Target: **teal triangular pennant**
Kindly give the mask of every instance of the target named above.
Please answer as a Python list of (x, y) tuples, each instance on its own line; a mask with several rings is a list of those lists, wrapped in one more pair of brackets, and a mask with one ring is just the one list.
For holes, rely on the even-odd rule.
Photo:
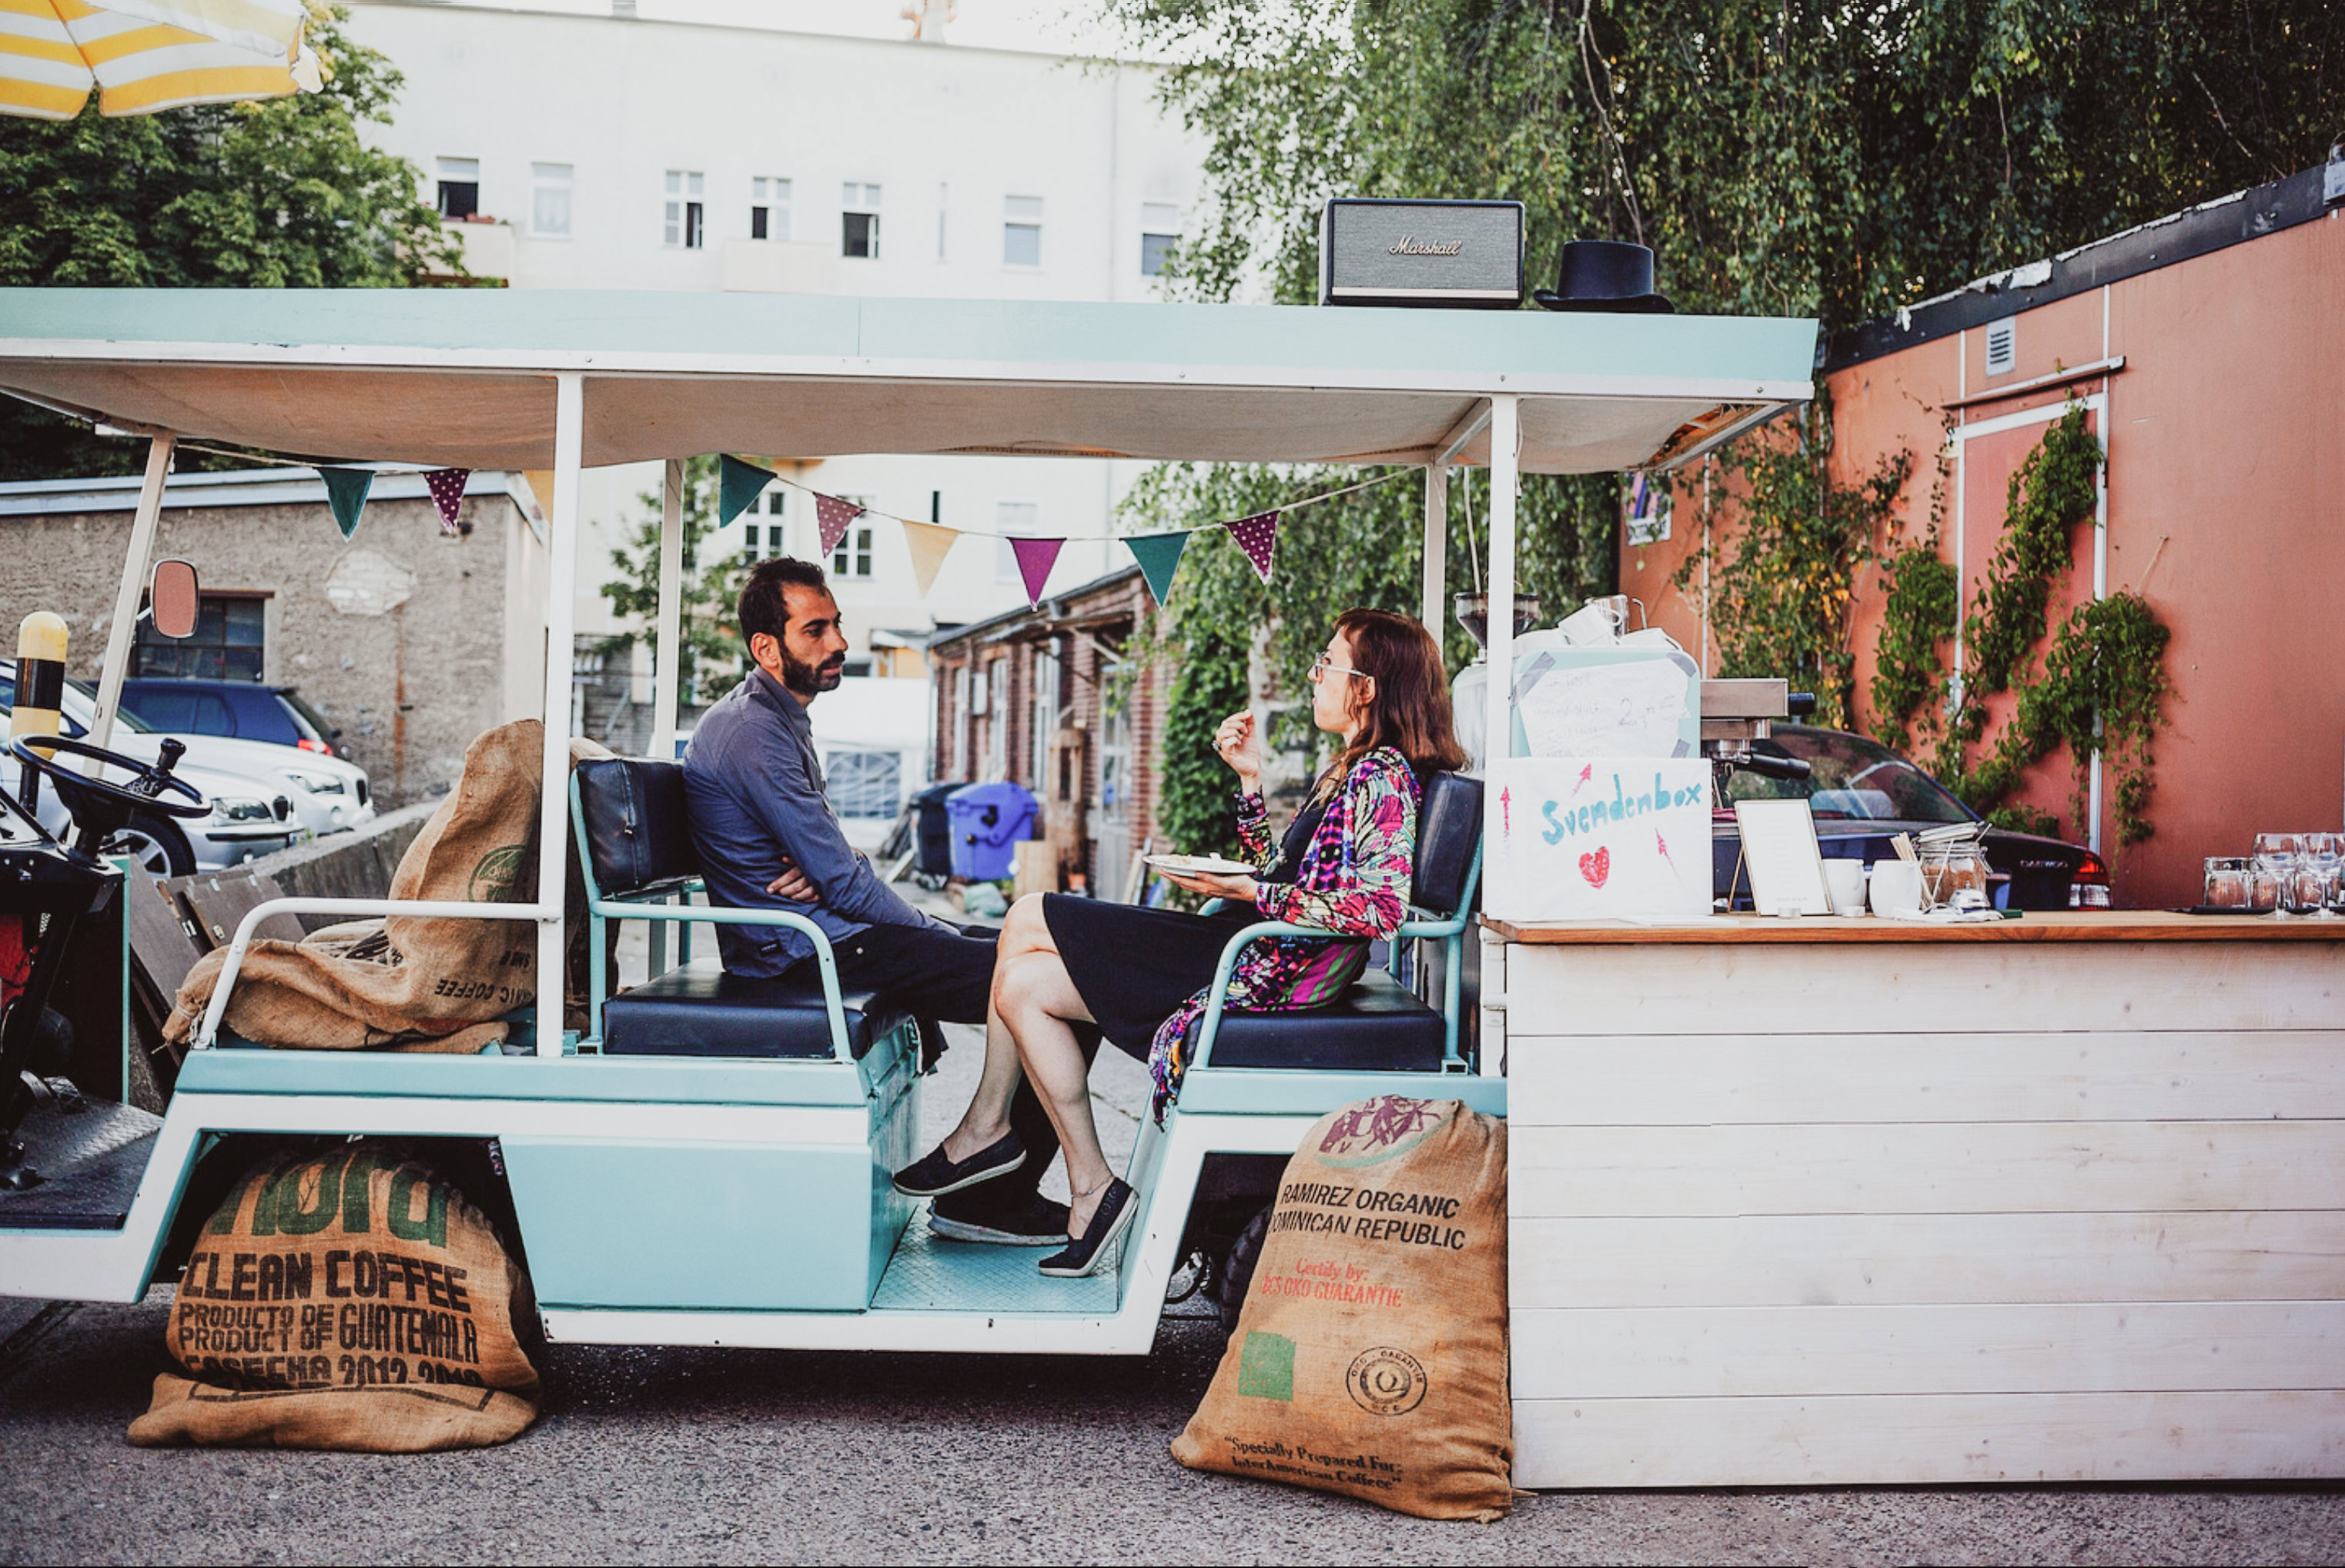
[(373, 472), (370, 470), (322, 467), (317, 470), (325, 484), (332, 514), (345, 540), (353, 536), (370, 491)]
[(1160, 606), (1165, 603), (1190, 533), (1183, 531), (1127, 537), (1125, 541), (1139, 562), (1152, 596)]
[(772, 481), (774, 477), (769, 471), (725, 454), (720, 459), (720, 526), (727, 524), (749, 507)]

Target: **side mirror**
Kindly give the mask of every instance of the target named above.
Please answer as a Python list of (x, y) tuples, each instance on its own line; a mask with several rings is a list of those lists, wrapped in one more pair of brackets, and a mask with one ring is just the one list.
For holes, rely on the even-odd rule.
[(180, 560), (165, 560), (155, 564), (150, 583), (150, 601), (153, 627), (161, 637), (181, 640), (192, 635), (197, 627), (199, 607), (198, 576), (191, 562)]

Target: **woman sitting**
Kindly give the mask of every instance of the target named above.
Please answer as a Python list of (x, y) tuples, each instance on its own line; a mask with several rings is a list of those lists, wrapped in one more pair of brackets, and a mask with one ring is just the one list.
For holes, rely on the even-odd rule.
[(1332, 1004), (1366, 966), (1368, 941), (1391, 936), (1406, 916), (1414, 871), (1420, 771), (1456, 769), (1466, 760), (1453, 735), (1449, 698), (1438, 648), (1418, 622), (1387, 612), (1355, 609), (1339, 617), (1333, 638), (1312, 669), (1314, 723), (1343, 744), (1280, 844), (1272, 841), (1261, 790), (1262, 741), (1251, 713), (1233, 714), (1219, 727), (1214, 747), (1240, 783), (1240, 832), (1259, 875), (1167, 874), (1182, 888), (1229, 900), (1230, 908), (1213, 916), (1143, 909), (1056, 895), (1029, 895), (1010, 909), (995, 961), (985, 1068), (973, 1104), (937, 1151), (896, 1176), (898, 1191), (926, 1197), (959, 1190), (1016, 1170), (1026, 1156), (1007, 1118), (1021, 1070), (1032, 1079), (1064, 1146), (1071, 1199), (1071, 1246), (1040, 1263), (1043, 1274), (1076, 1279), (1095, 1272), (1137, 1212), (1132, 1189), (1112, 1172), (1101, 1150), (1089, 1103), (1086, 1060), (1070, 1024), (1095, 1021), (1112, 1043), (1150, 1065), (1157, 1120), (1176, 1095), (1223, 948), (1243, 925), (1271, 919), (1325, 929), (1328, 936), (1270, 936), (1249, 944), (1234, 965), (1225, 1007), (1237, 1011), (1297, 1010)]

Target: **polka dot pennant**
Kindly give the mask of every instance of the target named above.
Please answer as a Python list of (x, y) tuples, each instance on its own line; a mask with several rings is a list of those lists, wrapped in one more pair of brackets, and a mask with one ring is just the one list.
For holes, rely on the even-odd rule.
[(827, 558), (833, 552), (853, 521), (864, 512), (865, 509), (853, 503), (831, 496), (817, 493), (815, 499), (818, 524), (820, 553)]
[(1272, 576), (1279, 511), (1272, 511), (1247, 517), (1226, 524), (1227, 530), (1244, 552), (1262, 581), (1267, 584)]
[(442, 536), (456, 537), (462, 533), (459, 518), (471, 470), (443, 469), (427, 472), (424, 476), (425, 483), (440, 514)]

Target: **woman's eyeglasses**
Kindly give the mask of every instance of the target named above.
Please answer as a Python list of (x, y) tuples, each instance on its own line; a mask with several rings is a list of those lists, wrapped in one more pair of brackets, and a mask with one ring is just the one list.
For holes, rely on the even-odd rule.
[(1354, 668), (1334, 663), (1330, 655), (1323, 652), (1310, 668), (1309, 678), (1315, 683), (1321, 682), (1329, 672), (1366, 678), (1363, 673)]

